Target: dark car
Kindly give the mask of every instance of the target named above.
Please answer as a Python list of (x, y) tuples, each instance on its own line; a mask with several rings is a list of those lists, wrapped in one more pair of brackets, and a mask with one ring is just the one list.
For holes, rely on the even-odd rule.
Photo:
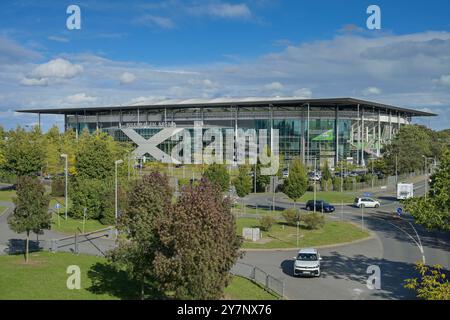
[[(328, 203), (323, 200), (316, 200), (315, 202), (315, 211), (324, 212), (330, 213), (335, 211), (335, 207), (332, 205)], [(311, 211), (313, 211), (314, 209), (314, 200), (308, 200), (306, 204), (306, 210)]]

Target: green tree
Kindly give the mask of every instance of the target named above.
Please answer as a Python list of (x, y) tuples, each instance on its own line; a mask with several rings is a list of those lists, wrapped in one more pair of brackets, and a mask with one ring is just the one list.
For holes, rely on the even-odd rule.
[(31, 132), (26, 132), (24, 129), (19, 127), (15, 130), (8, 133), (8, 139), (6, 140), (4, 153), (5, 161), (4, 166), (6, 170), (12, 172), (18, 176), (35, 175), (41, 172), (45, 163), (45, 146), (43, 136), (39, 128), (37, 127), (33, 128)]
[(439, 168), (431, 178), (430, 189), (426, 197), (415, 197), (405, 201), (405, 210), (411, 214), (415, 219), (416, 222), (423, 225), (428, 229), (435, 229), (450, 230), (450, 149), (446, 149), (441, 156), (441, 162)]
[(433, 142), (427, 130), (425, 130), (423, 126), (413, 125), (408, 125), (400, 128), (400, 130), (391, 143), (386, 146), (386, 150), (383, 156), (391, 174), (395, 174), (395, 169), (397, 168), (398, 173), (407, 173), (423, 169), (424, 167), (424, 163), (422, 155), (429, 157), (432, 156), (431, 146)]
[(321, 171), (322, 171), (322, 179), (327, 181), (331, 179), (332, 179), (332, 175), (331, 171), (329, 167), (328, 161), (325, 161)]
[(235, 219), (231, 212), (230, 202), (222, 197), (219, 187), (206, 180), (202, 180), (199, 185), (189, 186), (184, 189), (172, 213), (161, 222), (159, 232), (163, 247), (158, 253), (155, 262), (158, 278), (158, 282), (161, 286), (161, 291), (173, 292), (175, 299), (218, 299), (222, 297), (224, 288), (230, 283), (230, 270), (239, 256), (239, 250), (242, 240), (236, 233)]
[(106, 204), (108, 193), (113, 192), (114, 188), (111, 178), (107, 180), (91, 179), (84, 179), (77, 177), (70, 184), (71, 189), (70, 193), (72, 200), (72, 205), (70, 209), (71, 216), (77, 219), (83, 219), (84, 215), (84, 210), (86, 207), (86, 219), (100, 219), (103, 214)]
[(285, 181), (283, 187), (283, 191), (290, 199), (294, 200), (294, 206), (295, 208), (295, 203), (300, 197), (304, 195), (307, 189), (308, 185), (308, 179), (306, 169), (300, 160), (294, 160), (290, 168), (289, 177)]
[(240, 197), (244, 197), (249, 194), (252, 190), (253, 185), (251, 176), (249, 174), (249, 168), (246, 166), (240, 166), (238, 176), (234, 179), (234, 183), (233, 183), (235, 187), (237, 195)]
[(442, 271), (442, 266), (438, 265), (432, 266), (434, 267), (429, 267), (421, 263), (417, 263), (415, 268), (420, 273), (420, 278), (407, 279), (405, 287), (406, 288), (416, 291), (417, 298), (428, 300), (450, 300), (450, 283), (445, 275)]
[(310, 213), (302, 215), (301, 219), (306, 228), (311, 230), (318, 229), (322, 228), (325, 224), (325, 219), (323, 214), (316, 212), (312, 212), (314, 213)]
[(102, 179), (111, 178), (114, 173), (114, 163), (116, 159), (112, 146), (113, 146), (112, 137), (104, 133), (98, 131), (91, 135), (87, 130), (84, 130), (79, 139), (79, 146), (76, 155), (76, 173), (78, 177), (85, 179)]
[(45, 189), (42, 183), (35, 178), (23, 176), (19, 180), (17, 186), (17, 195), (14, 200), (15, 208), (13, 214), (8, 217), (8, 223), (12, 230), (18, 233), (26, 232), (25, 253), (25, 259), (28, 263), (29, 241), (30, 232), (39, 233), (44, 229), (50, 229), (51, 223), (51, 214), (48, 210), (49, 200), (45, 193)]
[(265, 192), (267, 187), (270, 183), (270, 176), (261, 174), (261, 168), (262, 166), (258, 158), (258, 161), (256, 167), (256, 186), (257, 192)]
[(230, 177), (227, 169), (225, 165), (213, 163), (207, 167), (203, 174), (203, 177), (207, 179), (214, 184), (218, 185), (221, 191), (224, 192), (228, 190), (229, 189), (230, 181)]
[[(119, 219), (118, 229), (124, 236), (119, 238), (119, 244), (108, 256), (109, 260), (119, 269), (126, 270), (134, 280), (138, 281), (141, 285), (140, 299), (145, 299), (146, 288), (153, 293), (163, 294), (157, 290), (161, 286), (156, 282), (155, 269), (155, 261), (156, 253), (160, 251), (161, 245), (158, 229), (159, 229), (161, 221), (167, 218), (171, 215), (171, 207), (172, 193), (167, 176), (154, 172), (145, 176), (134, 185), (127, 194), (128, 201), (128, 205)], [(202, 247), (195, 246), (194, 243), (190, 243), (192, 250), (197, 250)], [(191, 229), (191, 225), (186, 225), (184, 231), (189, 233)]]

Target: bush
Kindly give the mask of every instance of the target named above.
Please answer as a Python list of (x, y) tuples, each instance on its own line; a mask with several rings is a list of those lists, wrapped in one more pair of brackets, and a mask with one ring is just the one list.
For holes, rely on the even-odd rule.
[(321, 183), (320, 181), (321, 186), (321, 190), (324, 191), (331, 191), (332, 183), (333, 185), (331, 178), (327, 180), (326, 180), (322, 178)]
[(302, 217), (302, 221), (307, 229), (313, 230), (318, 229), (323, 227), (325, 223), (325, 219), (323, 215), (319, 213), (315, 212), (316, 213), (311, 213), (303, 215)]
[(269, 231), (276, 222), (275, 218), (274, 218), (271, 216), (263, 216), (260, 220), (260, 225), (261, 229), (265, 231)]
[(183, 187), (190, 185), (190, 179), (188, 178), (179, 178), (178, 181), (178, 185), (180, 189)]
[(343, 184), (344, 190), (353, 190), (353, 178), (351, 177), (346, 177), (345, 179), (344, 177), (344, 182)]
[(334, 177), (332, 182), (333, 184), (333, 190), (336, 191), (341, 191), (341, 186), (342, 178), (340, 177)]
[(51, 187), (51, 195), (54, 197), (61, 197), (65, 196), (65, 178), (60, 177), (56, 177), (56, 178), (52, 180)]
[(282, 213), (283, 218), (285, 219), (288, 225), (296, 226), (297, 221), (300, 221), (300, 214), (298, 210), (291, 208), (285, 209)]

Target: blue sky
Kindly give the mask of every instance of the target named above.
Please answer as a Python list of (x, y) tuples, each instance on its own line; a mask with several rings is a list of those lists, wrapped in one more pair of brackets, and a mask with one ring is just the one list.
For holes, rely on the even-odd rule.
[[(8, 128), (35, 122), (36, 117), (15, 114), (17, 108), (59, 107), (128, 104), (171, 98), (200, 98), (256, 96), (286, 96), (313, 97), (350, 96), (400, 105), (439, 113), (439, 118), (418, 120), (437, 129), (450, 128), (450, 2), (442, 0), (416, 1), (331, 1), (208, 0), (130, 1), (2, 1), (0, 13), (0, 124)], [(372, 3), (381, 7), (382, 29), (373, 31), (366, 28), (367, 8)], [(81, 30), (67, 30), (66, 25), (66, 9), (71, 3), (81, 7)], [(55, 121), (61, 124), (61, 118), (49, 117), (48, 123)]]

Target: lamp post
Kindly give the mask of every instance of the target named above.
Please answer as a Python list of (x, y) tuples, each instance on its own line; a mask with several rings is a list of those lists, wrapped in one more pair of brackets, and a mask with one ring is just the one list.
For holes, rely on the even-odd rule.
[(66, 154), (61, 154), (60, 156), (65, 159), (65, 220), (67, 220), (68, 216), (68, 155)]
[(115, 163), (115, 212), (116, 230), (116, 238), (117, 240), (118, 232), (117, 228), (118, 214), (118, 172), (117, 174), (118, 169), (118, 165), (123, 163), (123, 160), (116, 160)]
[(427, 157), (424, 155), (421, 156), (424, 158), (424, 164), (425, 182), (425, 187), (424, 185), (425, 191), (424, 189), (425, 194), (424, 195), (426, 201), (427, 199), (428, 184), (429, 176), (429, 171), (427, 167), (428, 163), (428, 159), (435, 159), (432, 157)]

